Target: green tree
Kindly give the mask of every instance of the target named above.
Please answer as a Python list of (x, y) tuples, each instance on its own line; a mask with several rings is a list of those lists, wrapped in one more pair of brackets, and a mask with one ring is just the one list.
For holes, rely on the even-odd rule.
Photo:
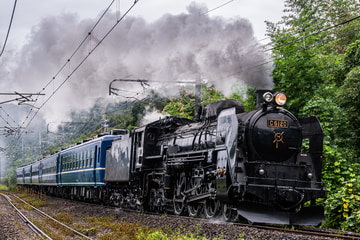
[[(329, 199), (325, 202), (326, 216), (325, 226), (354, 230), (353, 226), (359, 225), (359, 206), (355, 204), (349, 204), (359, 196), (352, 194), (353, 189), (352, 185), (360, 185), (359, 179), (355, 177), (360, 173), (359, 166), (359, 150), (360, 140), (359, 123), (360, 61), (359, 24), (357, 13), (357, 2), (353, 0), (306, 0), (302, 1), (294, 0), (285, 0), (285, 14), (279, 23), (268, 23), (268, 32), (274, 44), (273, 53), (275, 60), (274, 78), (275, 90), (282, 90), (286, 92), (289, 98), (287, 108), (299, 117), (314, 115), (319, 116), (325, 134), (324, 143), (323, 175), (329, 190)], [(343, 186), (348, 186), (344, 191)]]

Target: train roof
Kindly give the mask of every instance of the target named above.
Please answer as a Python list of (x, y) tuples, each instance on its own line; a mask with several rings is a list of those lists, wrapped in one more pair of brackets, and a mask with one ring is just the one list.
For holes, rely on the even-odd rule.
[(114, 129), (116, 130), (112, 130), (108, 133), (103, 134), (95, 136), (95, 137), (87, 139), (77, 143), (78, 144), (67, 146), (69, 147), (64, 148), (57, 152), (52, 154), (45, 157), (29, 163), (27, 163), (19, 167), (27, 167), (41, 161), (51, 158), (55, 156), (55, 157), (59, 154), (68, 150), (79, 148), (88, 144), (104, 140), (112, 140), (118, 137), (120, 136), (118, 135), (123, 135), (130, 132), (128, 130), (120, 129)]

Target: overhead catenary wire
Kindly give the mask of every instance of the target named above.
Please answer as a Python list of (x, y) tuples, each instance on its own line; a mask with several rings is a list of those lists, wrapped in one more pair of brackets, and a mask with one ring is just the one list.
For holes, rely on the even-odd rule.
[[(109, 10), (113, 4), (114, 4), (115, 0), (112, 0), (111, 2), (98, 19), (88, 33), (80, 43), (75, 49), (74, 51), (56, 73), (47, 83), (40, 91), (40, 92), (44, 92), (49, 85), (54, 82), (57, 77), (65, 68), (71, 61), (71, 60), (81, 48), (84, 44), (86, 40), (90, 38), (93, 32), (105, 15)], [(34, 108), (38, 109), (35, 105), (37, 102), (38, 98), (36, 98), (33, 105), (32, 106), (24, 119), (24, 120), (21, 125), (25, 125), (26, 121), (30, 118), (31, 113), (33, 112)]]
[[(23, 129), (23, 130), (19, 132), (19, 134), (15, 137), (13, 142), (10, 144), (11, 146), (15, 145), (17, 141), (21, 138), (22, 135), (30, 125), (38, 113), (45, 105), (56, 93), (72, 76), (83, 64), (89, 57), (99, 46), (109, 35), (116, 27), (127, 15), (133, 8), (139, 0), (134, 0), (133, 4), (129, 7), (127, 11), (118, 19), (117, 20), (115, 24), (110, 27), (110, 28), (103, 36), (100, 40), (89, 52), (75, 67), (70, 73), (61, 83), (52, 93), (39, 107), (35, 107), (35, 105), (36, 101), (32, 106), (29, 113), (26, 117), (23, 123), (24, 126), (26, 124), (26, 126), (21, 128)], [(30, 117), (31, 112), (35, 110), (33, 109), (35, 108), (37, 109), (34, 114)], [(96, 27), (99, 22), (98, 20), (94, 27)], [(108, 12), (109, 6), (106, 11), (104, 12)], [(113, 4), (114, 0), (113, 0), (110, 6)], [(63, 65), (60, 69), (64, 69)], [(42, 91), (44, 91), (46, 87), (44, 87)], [(49, 83), (45, 85), (48, 87)], [(29, 119), (27, 123), (27, 125), (26, 122), (27, 119)], [(102, 18), (104, 14), (100, 17), (101, 18)], [(69, 62), (69, 59), (66, 61)], [(79, 50), (74, 50), (77, 51)]]
[(81, 48), (84, 44), (91, 36), (93, 32), (103, 18), (109, 10), (115, 1), (116, 0), (112, 0), (112, 1), (99, 18), (91, 29), (88, 33), (80, 43), (71, 55), (62, 66), (54, 76), (45, 86), (41, 91), (44, 91), (56, 78), (63, 70), (69, 63), (71, 60), (75, 55)]
[[(350, 13), (357, 11), (360, 9), (360, 7), (355, 7), (355, 8), (348, 10), (350, 11), (345, 12), (338, 16), (336, 17), (339, 19), (349, 14)], [(298, 35), (302, 32), (299, 31), (298, 32), (294, 32), (294, 33), (288, 36), (286, 36), (282, 38), (277, 40), (276, 42), (288, 39), (288, 38), (297, 36)], [(319, 26), (323, 27), (324, 22), (319, 20), (317, 24), (312, 26), (312, 28), (315, 28)], [(262, 41), (272, 38), (270, 36), (268, 37), (266, 37), (260, 40), (258, 40), (259, 42)], [(271, 41), (264, 45), (272, 45), (276, 43), (273, 41)], [(322, 20), (326, 21), (328, 20), (324, 19)], [(285, 24), (285, 22), (280, 23), (283, 24)]]
[(208, 12), (200, 13), (203, 15), (207, 14), (220, 8), (225, 6), (226, 5), (230, 4), (232, 2), (236, 0), (231, 0), (229, 1), (228, 1), (214, 8), (207, 11)]
[(9, 25), (7, 33), (5, 39), (2, 49), (0, 53), (0, 57), (1, 57), (5, 49), (5, 45), (6, 46), (9, 35), (13, 20), (15, 13), (16, 6), (17, 2), (17, 0), (15, 0), (14, 3), (13, 9)]
[(133, 4), (130, 7), (123, 15), (120, 19), (116, 21), (116, 22), (106, 33), (94, 47), (89, 52), (80, 62), (62, 82), (53, 92), (40, 106), (39, 109), (38, 109), (25, 127), (25, 129), (29, 126), (37, 114), (41, 109), (57, 92), (71, 77), (82, 65), (97, 48), (107, 37), (114, 29), (125, 17), (131, 10), (139, 0), (135, 0)]
[(307, 35), (286, 43), (279, 46), (274, 47), (266, 50), (263, 52), (271, 51), (269, 50), (274, 50), (282, 47), (285, 46), (289, 45), (293, 43), (298, 42), (309, 37), (314, 36), (323, 32), (327, 31), (345, 24), (351, 22), (360, 18), (360, 15), (357, 16), (352, 18), (344, 21), (340, 23), (330, 26), (315, 32)]

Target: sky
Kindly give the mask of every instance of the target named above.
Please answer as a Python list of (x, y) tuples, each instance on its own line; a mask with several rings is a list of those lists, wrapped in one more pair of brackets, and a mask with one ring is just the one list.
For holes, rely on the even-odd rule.
[[(210, 11), (208, 16), (221, 16), (225, 18), (232, 18), (238, 16), (249, 19), (253, 26), (255, 35), (259, 40), (264, 38), (266, 30), (265, 20), (274, 22), (279, 21), (282, 15), (284, 0), (211, 0), (203, 1), (181, 0), (157, 0), (153, 1), (143, 0), (139, 0), (135, 7), (130, 14), (132, 16), (142, 17), (146, 20), (151, 22), (156, 20), (165, 14), (177, 14), (186, 12), (186, 7), (192, 2), (205, 3)], [(9, 40), (9, 45), (13, 42), (19, 44), (24, 42), (32, 27), (36, 26), (43, 17), (50, 16), (55, 16), (64, 13), (74, 13), (78, 14), (80, 18), (95, 18), (109, 5), (111, 1), (97, 0), (39, 0), (23, 1), (19, 0), (17, 5)], [(6, 34), (14, 3), (14, 1), (8, 0), (0, 0), (0, 39), (1, 47)], [(117, 2), (112, 9), (116, 10), (120, 4), (120, 9), (124, 9), (128, 4), (134, 2), (129, 0), (116, 0)]]
[[(265, 21), (277, 22), (281, 19), (284, 0), (210, 0), (206, 1), (168, 0), (145, 1), (139, 0), (124, 19), (94, 53), (87, 59), (86, 54), (96, 45), (107, 30), (135, 1), (129, 0), (116, 0), (109, 12), (88, 41), (71, 60), (59, 74), (54, 77), (102, 13), (109, 5), (111, 1), (97, 0), (39, 0), (23, 1), (19, 0), (17, 4), (10, 33), (4, 53), (0, 58), (0, 87), (2, 92), (43, 92), (47, 97), (39, 97), (35, 107), (45, 106), (40, 108), (48, 122), (64, 118), (69, 109), (86, 109), (96, 102), (98, 97), (107, 95), (109, 82), (115, 78), (156, 79), (162, 81), (171, 79), (178, 80), (200, 78), (214, 84), (226, 93), (236, 84), (270, 89), (271, 83), (269, 66), (257, 67), (255, 71), (250, 71), (256, 64), (266, 62), (267, 57), (258, 52), (259, 45), (264, 44), (269, 40), (264, 40), (266, 31)], [(0, 47), (3, 46), (13, 7), (14, 1), (0, 0)], [(78, 63), (86, 58), (86, 62), (71, 76)], [(62, 86), (61, 84), (70, 74), (71, 78)], [(134, 86), (122, 86), (133, 91)], [(229, 84), (223, 84), (225, 77)]]

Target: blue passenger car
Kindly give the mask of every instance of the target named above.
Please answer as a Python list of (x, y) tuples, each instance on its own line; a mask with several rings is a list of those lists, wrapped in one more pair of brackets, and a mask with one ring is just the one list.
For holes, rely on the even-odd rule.
[(59, 153), (57, 164), (57, 183), (62, 195), (79, 199), (101, 199), (101, 195), (104, 193), (99, 189), (106, 186), (104, 182), (106, 158), (110, 153), (111, 146), (114, 139), (118, 137), (117, 132), (115, 132), (111, 135), (107, 135), (97, 138), (92, 139), (68, 148)]
[(54, 154), (45, 158), (40, 161), (39, 177), (39, 181), (41, 186), (57, 186), (57, 182), (56, 180), (57, 174), (57, 170), (56, 168), (57, 164), (58, 154)]
[(31, 184), (33, 185), (37, 185), (38, 187), (39, 183), (39, 172), (40, 162), (38, 161), (33, 163), (32, 162), (31, 173)]
[(25, 166), (24, 167), (24, 184), (29, 185), (32, 183), (32, 176), (31, 178), (32, 170), (32, 165), (30, 164)]
[(107, 192), (105, 183), (104, 182), (106, 159), (110, 154), (113, 140), (119, 137), (119, 134), (128, 134), (128, 130), (112, 130), (110, 134), (84, 141), (45, 158), (39, 161), (31, 163), (16, 170), (17, 178), (17, 184), (32, 188), (36, 190), (47, 192), (61, 196), (85, 200), (89, 199), (97, 201), (103, 199)]
[(25, 183), (24, 176), (24, 168), (22, 167), (18, 168), (16, 170), (16, 184), (19, 185), (23, 185)]

